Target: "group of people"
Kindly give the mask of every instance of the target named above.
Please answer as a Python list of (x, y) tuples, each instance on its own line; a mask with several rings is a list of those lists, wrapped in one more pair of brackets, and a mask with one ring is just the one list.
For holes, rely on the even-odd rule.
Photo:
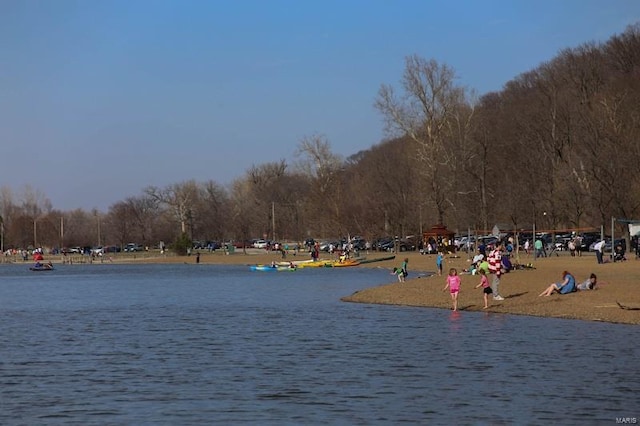
[[(584, 281), (580, 283), (576, 283), (575, 277), (567, 271), (563, 271), (563, 281), (549, 285), (539, 296), (549, 296), (554, 293), (565, 294), (578, 291), (595, 290), (597, 285), (597, 276), (593, 273)], [(456, 268), (451, 268), (447, 277), (445, 286), (442, 291), (449, 289), (452, 300), (453, 310), (457, 312), (457, 304), (461, 281)], [(494, 300), (503, 300), (504, 298), (496, 299), (494, 290), (489, 283), (485, 269), (479, 269), (480, 281), (474, 288), (482, 287), (483, 293), (484, 305), (483, 309), (489, 308), (489, 295), (494, 294)]]
[[(480, 281), (474, 288), (482, 288), (484, 304), (483, 309), (487, 309), (489, 305), (489, 299), (491, 295), (494, 301), (501, 301), (505, 299), (498, 293), (502, 274), (508, 271), (503, 262), (504, 243), (498, 242), (494, 248), (488, 253), (479, 253), (473, 260), (474, 272), (480, 276)], [(567, 271), (563, 271), (562, 282), (553, 283), (542, 292), (539, 296), (548, 296), (554, 293), (567, 294), (575, 291), (594, 290), (597, 285), (597, 276), (592, 273), (584, 282), (576, 283), (575, 277)], [(456, 268), (450, 268), (443, 291), (449, 290), (452, 301), (452, 309), (457, 312), (458, 298), (460, 290), (461, 280)], [(393, 274), (397, 275), (400, 282), (404, 282), (406, 275), (407, 258), (401, 267), (393, 269)], [(443, 255), (439, 252), (436, 261), (436, 268), (438, 276), (442, 274), (443, 264)]]
[(549, 296), (554, 293), (563, 294), (571, 293), (576, 291), (593, 290), (596, 288), (597, 282), (597, 277), (594, 273), (590, 273), (590, 277), (581, 283), (576, 284), (575, 277), (567, 271), (563, 271), (562, 282), (554, 283), (550, 284), (539, 296)]
[[(474, 274), (477, 273), (480, 277), (480, 282), (475, 288), (483, 288), (484, 309), (489, 308), (489, 295), (492, 295), (494, 301), (503, 301), (504, 299), (499, 292), (500, 279), (502, 274), (508, 270), (503, 263), (503, 255), (504, 245), (498, 242), (495, 247), (486, 256), (486, 251), (480, 251), (473, 261), (474, 267)], [(452, 300), (453, 310), (457, 312), (457, 304), (461, 281), (456, 268), (451, 268), (447, 277), (445, 286), (442, 291), (449, 290)], [(442, 259), (436, 259), (439, 276), (442, 270)], [(492, 275), (492, 282), (489, 282), (488, 275)], [(507, 255), (505, 260), (509, 260)]]

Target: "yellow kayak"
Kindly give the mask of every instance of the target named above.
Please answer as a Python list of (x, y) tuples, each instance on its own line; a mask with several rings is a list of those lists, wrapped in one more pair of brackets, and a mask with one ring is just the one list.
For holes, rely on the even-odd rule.
[(354, 266), (359, 265), (360, 261), (348, 259), (343, 261), (335, 260), (329, 260), (306, 263), (297, 266), (300, 268), (313, 267), (341, 267)]

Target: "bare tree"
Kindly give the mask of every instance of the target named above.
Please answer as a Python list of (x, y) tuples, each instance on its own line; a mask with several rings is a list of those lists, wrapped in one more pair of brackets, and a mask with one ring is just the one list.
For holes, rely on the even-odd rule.
[(439, 64), (434, 60), (426, 60), (416, 55), (406, 57), (404, 74), (401, 83), (403, 93), (398, 97), (391, 86), (382, 84), (375, 102), (375, 106), (385, 118), (387, 130), (393, 134), (406, 135), (418, 144), (419, 149), (418, 154), (421, 164), (421, 171), (429, 187), (428, 195), (436, 209), (439, 223), (444, 223), (445, 213), (449, 205), (447, 201), (447, 192), (451, 189), (446, 171), (442, 166), (449, 166), (444, 150), (446, 140), (450, 135), (450, 126), (453, 112), (463, 99), (464, 91), (454, 85), (455, 73), (449, 66)]
[(196, 223), (197, 237), (206, 240), (221, 240), (224, 238), (225, 230), (230, 224), (230, 203), (228, 191), (214, 181), (208, 181), (199, 186), (200, 192), (199, 198), (196, 207), (196, 216), (198, 220)]
[(197, 183), (193, 180), (170, 185), (162, 189), (152, 186), (146, 188), (144, 192), (150, 197), (158, 202), (167, 206), (171, 211), (175, 219), (180, 224), (180, 230), (183, 235), (187, 235), (187, 227), (193, 218), (193, 206), (197, 193)]
[(344, 163), (342, 157), (333, 153), (329, 142), (324, 135), (315, 134), (301, 139), (295, 153), (299, 159), (297, 166), (301, 173), (309, 178), (311, 187), (307, 201), (307, 210), (313, 216), (309, 220), (323, 236), (328, 230), (339, 233), (343, 232), (340, 221), (343, 198), (343, 183), (340, 178)]

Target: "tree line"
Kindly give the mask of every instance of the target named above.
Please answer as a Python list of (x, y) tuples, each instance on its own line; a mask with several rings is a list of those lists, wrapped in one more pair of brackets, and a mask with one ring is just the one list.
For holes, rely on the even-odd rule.
[(419, 235), (435, 224), (446, 224), (449, 229), (466, 235), (467, 230), (489, 230), (498, 222), (512, 229), (568, 229), (597, 228), (615, 218), (640, 219), (640, 23), (602, 43), (591, 42), (559, 52), (554, 58), (506, 83), (502, 90), (477, 97), (473, 90), (457, 85), (454, 68), (416, 55), (408, 56), (398, 84), (382, 84), (373, 103), (384, 121), (389, 138), (345, 159), (332, 152), (330, 141), (320, 133), (300, 139), (293, 164), (284, 161), (255, 165), (228, 185), (190, 180), (161, 187), (144, 187), (138, 195), (113, 203), (106, 212), (81, 210), (63, 211), (55, 210), (44, 194), (29, 186), (18, 196), (6, 187), (0, 188), (0, 222), (3, 248), (123, 245), (131, 241), (152, 247), (160, 241), (185, 247), (192, 241), (241, 241), (257, 238), (303, 242), (306, 238), (332, 238), (356, 234), (368, 239), (392, 235)]

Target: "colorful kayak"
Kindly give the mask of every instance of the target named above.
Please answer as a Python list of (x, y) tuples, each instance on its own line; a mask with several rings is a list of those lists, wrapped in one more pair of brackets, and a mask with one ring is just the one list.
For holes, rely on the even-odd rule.
[(308, 260), (302, 260), (286, 261), (276, 262), (276, 266), (288, 267), (292, 264), (296, 267), (302, 267), (306, 265), (308, 265), (314, 262), (314, 260), (310, 259)]
[(348, 260), (350, 259), (342, 261), (337, 261), (329, 262), (325, 264), (325, 267), (343, 267), (356, 266), (360, 264), (360, 262), (356, 260)]
[(254, 271), (275, 272), (291, 271), (295, 271), (298, 269), (288, 267), (278, 266), (274, 267), (270, 265), (250, 265), (250, 270)]
[(343, 261), (335, 260), (318, 261), (310, 263), (306, 263), (299, 266), (304, 268), (311, 267), (340, 267), (355, 266), (361, 263), (357, 260), (353, 259), (348, 259)]

